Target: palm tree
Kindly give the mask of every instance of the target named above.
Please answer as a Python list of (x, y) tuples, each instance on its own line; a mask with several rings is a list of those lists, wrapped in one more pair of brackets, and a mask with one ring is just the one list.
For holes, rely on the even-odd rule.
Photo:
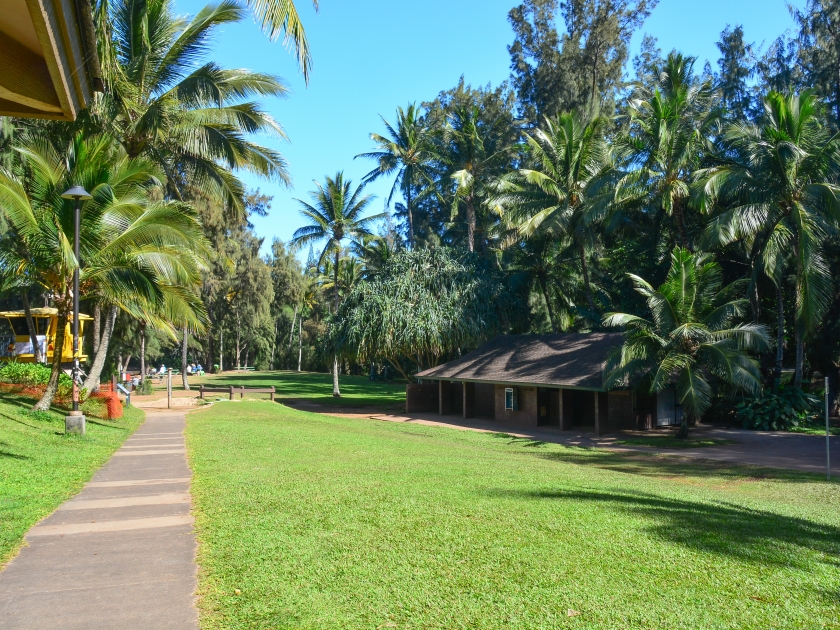
[[(161, 326), (169, 326), (166, 320), (183, 321), (199, 328), (203, 322), (203, 306), (191, 290), (200, 275), (203, 240), (200, 224), (191, 209), (177, 201), (148, 202), (150, 188), (158, 183), (155, 166), (144, 158), (130, 158), (110, 137), (102, 136), (86, 139), (79, 135), (69, 147), (59, 150), (41, 137), (23, 139), (17, 148), (24, 164), (20, 174), (0, 168), (0, 203), (15, 238), (24, 244), (25, 256), (19, 256), (20, 250), (4, 249), (0, 254), (0, 267), (25, 274), (51, 294), (59, 316), (50, 382), (36, 409), (48, 409), (57, 387), (66, 325), (72, 306), (72, 277), (78, 263), (73, 254), (73, 203), (60, 197), (71, 185), (82, 185), (94, 197), (84, 205), (81, 217), (80, 253), (82, 261), (80, 277), (80, 299), (88, 299), (94, 295), (123, 310)], [(101, 344), (90, 375), (98, 386), (97, 360), (104, 362), (106, 344)]]
[(735, 323), (745, 315), (748, 304), (747, 299), (731, 299), (732, 294), (741, 290), (743, 282), (723, 288), (721, 268), (706, 254), (695, 254), (678, 247), (672, 252), (670, 270), (664, 283), (656, 290), (644, 279), (628, 273), (638, 292), (645, 297), (652, 316), (650, 320), (624, 313), (610, 313), (605, 316), (603, 325), (626, 327), (627, 335), (619, 353), (607, 364), (605, 383), (607, 387), (635, 384), (650, 394), (674, 386), (677, 399), (684, 408), (682, 424), (677, 437), (686, 438), (689, 419), (699, 419), (712, 403), (712, 380), (718, 380), (734, 390), (757, 395), (761, 388), (761, 374), (757, 364), (747, 353), (768, 348), (767, 332), (762, 325)]
[[(324, 246), (318, 259), (318, 266), (322, 266), (329, 254), (334, 255), (333, 268), (334, 313), (338, 313), (339, 303), (339, 265), (342, 243), (345, 239), (357, 240), (370, 233), (368, 228), (373, 222), (385, 217), (385, 212), (367, 217), (362, 216), (372, 200), (371, 195), (363, 195), (364, 182), (352, 190), (352, 182), (344, 179), (343, 172), (338, 172), (334, 178), (327, 176), (324, 186), (316, 182), (317, 190), (310, 193), (312, 203), (297, 200), (301, 207), (301, 214), (308, 219), (308, 224), (298, 229), (293, 236), (293, 245), (298, 247), (315, 242), (324, 242)], [(338, 358), (335, 354), (333, 370), (333, 396), (340, 396), (338, 377)]]
[[(301, 70), (307, 83), (311, 73), (311, 55), (309, 45), (303, 25), (293, 0), (244, 0), (251, 9), (255, 18), (270, 38), (274, 41), (282, 32), (284, 36), (284, 45), (293, 48)], [(311, 0), (316, 11), (319, 7), (319, 0)]]
[(499, 195), (492, 201), (509, 212), (508, 221), (514, 225), (521, 237), (530, 238), (539, 232), (566, 239), (580, 262), (585, 294), (591, 318), (597, 313), (592, 289), (588, 259), (597, 244), (597, 224), (602, 220), (610, 205), (617, 176), (609, 147), (604, 138), (605, 120), (599, 117), (584, 123), (576, 113), (562, 113), (553, 120), (546, 119), (542, 128), (536, 130), (533, 135), (525, 134), (527, 150), (533, 167), (518, 170), (502, 178), (498, 184)]
[(795, 334), (796, 352), (795, 387), (802, 383), (805, 338), (819, 326), (831, 299), (831, 276), (823, 254), (827, 237), (835, 231), (840, 217), (840, 187), (833, 183), (840, 172), (840, 137), (820, 123), (820, 103), (810, 90), (799, 95), (770, 92), (764, 100), (765, 116), (759, 124), (744, 122), (729, 125), (724, 136), (728, 158), (722, 164), (700, 172), (704, 208), (711, 209), (720, 201), (727, 205), (710, 224), (705, 234), (707, 244), (723, 246), (742, 239), (747, 246), (754, 272), (753, 284), (758, 274), (765, 273), (776, 283), (777, 328), (776, 379), (781, 377), (784, 339), (784, 282), (789, 269), (794, 277), (796, 311)]
[(480, 204), (490, 195), (489, 187), (491, 180), (497, 176), (512, 148), (498, 142), (501, 131), (500, 126), (506, 123), (501, 117), (493, 120), (485, 120), (479, 106), (456, 106), (446, 121), (443, 137), (444, 145), (438, 157), (450, 173), (450, 177), (455, 186), (452, 213), (453, 220), (458, 215), (459, 206), (463, 203), (466, 215), (467, 231), (467, 244), (470, 252), (475, 251), (475, 235), (477, 224), (477, 211)]
[(639, 86), (637, 97), (629, 101), (629, 132), (620, 139), (619, 147), (627, 156), (631, 168), (616, 187), (616, 200), (621, 203), (641, 203), (673, 217), (676, 227), (675, 241), (684, 248), (691, 248), (686, 219), (690, 180), (704, 154), (711, 150), (710, 136), (720, 120), (720, 112), (713, 107), (714, 91), (710, 81), (702, 81), (693, 74), (694, 59), (672, 51), (665, 61), (658, 80), (651, 91)]
[(351, 245), (354, 255), (363, 262), (363, 267), (360, 273), (362, 278), (366, 280), (370, 280), (380, 273), (386, 264), (391, 260), (398, 250), (388, 238), (375, 235), (364, 235)]
[(386, 120), (382, 118), (387, 131), (388, 137), (373, 133), (369, 136), (377, 145), (377, 150), (355, 156), (372, 159), (378, 161), (378, 166), (364, 177), (363, 182), (368, 183), (374, 181), (380, 177), (397, 173), (386, 201), (386, 208), (389, 206), (396, 191), (400, 189), (406, 201), (405, 207), (408, 220), (408, 247), (413, 248), (415, 240), (412, 195), (413, 189), (419, 186), (428, 186), (432, 184), (431, 163), (433, 156), (433, 145), (430, 131), (424, 118), (415, 104), (411, 104), (405, 109), (398, 107), (396, 129)]
[[(276, 77), (240, 69), (226, 70), (211, 62), (198, 65), (214, 32), (218, 27), (241, 20), (246, 12), (232, 0), (222, 0), (219, 4), (206, 6), (192, 20), (176, 16), (172, 0), (103, 0), (99, 4), (96, 16), (99, 50), (108, 89), (92, 108), (92, 124), (100, 129), (107, 129), (122, 143), (129, 157), (144, 157), (155, 162), (166, 173), (168, 194), (178, 199), (186, 182), (216, 193), (241, 217), (244, 213), (245, 187), (234, 172), (246, 171), (288, 183), (285, 161), (279, 153), (249, 140), (249, 134), (262, 133), (285, 139), (283, 129), (255, 102), (246, 100), (253, 96), (284, 96), (287, 90)], [(250, 4), (263, 7), (264, 12), (276, 2), (256, 0)]]

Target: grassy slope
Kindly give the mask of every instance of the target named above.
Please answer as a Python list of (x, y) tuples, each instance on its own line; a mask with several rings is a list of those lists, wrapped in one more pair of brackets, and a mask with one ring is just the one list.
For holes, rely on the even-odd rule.
[[(275, 386), (277, 391), (276, 398), (280, 400), (304, 400), (321, 404), (348, 406), (405, 406), (405, 383), (383, 382), (371, 382), (367, 377), (357, 376), (340, 376), (341, 398), (332, 397), (332, 375), (323, 373), (284, 371), (264, 372), (229, 372), (219, 375), (207, 375), (203, 377), (190, 377), (190, 386), (195, 389), (201, 384), (210, 387), (227, 387), (231, 385), (257, 388)], [(176, 377), (172, 383), (180, 385), (180, 377)]]
[(0, 399), (0, 566), (13, 556), (21, 543), (24, 534), (34, 523), (50, 513), (62, 502), (77, 492), (143, 420), (143, 412), (135, 408), (127, 408), (122, 418), (115, 421), (106, 421), (88, 417), (86, 437), (64, 436), (64, 413), (54, 411), (47, 414), (34, 414), (28, 411), (33, 401), (8, 395)]
[(187, 429), (199, 540), (201, 626), (207, 629), (277, 628), (802, 628), (837, 627), (840, 622), (840, 485), (823, 483), (816, 476), (684, 462), (679, 459), (572, 449), (507, 437), (431, 427), (319, 416), (263, 402), (220, 403), (189, 416)]

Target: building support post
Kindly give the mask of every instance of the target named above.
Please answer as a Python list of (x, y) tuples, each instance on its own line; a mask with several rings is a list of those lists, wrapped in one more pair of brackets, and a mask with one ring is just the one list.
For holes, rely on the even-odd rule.
[(599, 391), (593, 392), (594, 396), (594, 404), (595, 426), (595, 431), (596, 435), (600, 436), (601, 434), (600, 409), (599, 411)]

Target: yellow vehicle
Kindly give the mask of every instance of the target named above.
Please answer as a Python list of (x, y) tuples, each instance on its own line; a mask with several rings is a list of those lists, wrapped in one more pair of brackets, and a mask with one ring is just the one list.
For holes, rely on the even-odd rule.
[[(23, 363), (30, 363), (34, 361), (33, 349), (24, 310), (17, 311), (0, 311), (0, 319), (5, 318), (8, 322), (13, 332), (13, 336), (0, 337), (0, 361), (17, 361)], [(36, 330), (36, 339), (41, 348), (42, 356), (46, 355), (46, 362), (51, 363), (53, 359), (58, 316), (57, 308), (32, 308), (30, 310)], [(63, 346), (61, 350), (61, 363), (70, 363), (73, 359), (72, 313), (66, 325)], [(78, 355), (80, 362), (84, 362), (88, 358), (83, 350), (81, 341), (86, 320), (91, 322), (93, 318), (85, 314), (80, 314), (79, 328), (80, 340), (80, 347)]]

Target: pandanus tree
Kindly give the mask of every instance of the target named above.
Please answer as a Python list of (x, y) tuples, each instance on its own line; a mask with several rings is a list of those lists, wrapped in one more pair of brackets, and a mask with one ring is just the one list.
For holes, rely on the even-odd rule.
[(426, 369), (474, 348), (491, 337), (506, 330), (518, 304), (515, 295), (507, 288), (502, 274), (487, 261), (466, 252), (457, 253), (448, 248), (420, 248), (413, 250), (403, 250), (392, 257), (373, 280), (359, 283), (342, 303), (330, 332), (331, 343), (341, 352), (362, 362), (385, 360), (407, 379), (411, 381), (411, 367)]
[(743, 282), (723, 287), (721, 268), (706, 254), (692, 254), (687, 249), (676, 248), (671, 257), (671, 267), (664, 283), (657, 290), (639, 276), (628, 274), (638, 292), (645, 298), (650, 314), (649, 319), (626, 313), (608, 313), (604, 319), (604, 326), (624, 327), (627, 336), (619, 351), (605, 367), (605, 385), (609, 387), (633, 385), (646, 393), (656, 393), (673, 386), (677, 400), (684, 410), (682, 422), (677, 437), (687, 438), (689, 419), (700, 419), (711, 406), (715, 382), (723, 384), (732, 391), (757, 395), (761, 389), (761, 373), (750, 353), (765, 350), (769, 345), (765, 328), (760, 325), (738, 323), (748, 311), (748, 300), (734, 296), (743, 294)]
[(372, 132), (370, 136), (377, 146), (375, 151), (364, 153), (356, 157), (364, 157), (377, 161), (377, 167), (365, 176), (364, 182), (369, 183), (381, 177), (394, 175), (394, 181), (386, 202), (388, 208), (397, 190), (401, 191), (406, 202), (405, 207), (408, 223), (408, 247), (413, 248), (415, 240), (413, 194), (417, 188), (428, 188), (433, 185), (432, 166), (434, 151), (431, 132), (420, 110), (414, 103), (405, 108), (399, 107), (397, 112), (396, 127), (392, 126), (386, 119), (382, 119), (387, 131), (387, 137)]
[[(317, 190), (310, 193), (311, 203), (299, 200), (301, 214), (307, 219), (308, 224), (298, 229), (293, 236), (293, 244), (300, 247), (312, 243), (324, 243), (318, 262), (319, 267), (323, 266), (325, 260), (332, 254), (334, 313), (339, 310), (339, 263), (342, 245), (345, 240), (357, 241), (370, 233), (369, 227), (372, 223), (385, 217), (385, 213), (363, 216), (372, 200), (372, 196), (363, 194), (364, 183), (353, 189), (351, 181), (345, 180), (342, 172), (338, 172), (334, 178), (327, 177), (324, 185), (316, 182)], [(333, 375), (333, 396), (340, 396), (338, 376), (338, 354), (334, 355)]]
[(650, 89), (639, 87), (628, 105), (629, 132), (619, 138), (618, 149), (631, 167), (616, 187), (616, 200), (622, 204), (636, 204), (645, 209), (672, 217), (675, 229), (673, 240), (683, 248), (692, 248), (687, 219), (690, 186), (694, 172), (700, 167), (702, 157), (712, 150), (711, 138), (720, 120), (720, 112), (714, 108), (714, 90), (710, 81), (698, 78), (692, 70), (696, 59), (673, 52), (666, 58), (657, 82)]
[(752, 285), (763, 273), (775, 283), (777, 316), (776, 379), (781, 376), (784, 341), (784, 284), (788, 273), (794, 277), (795, 303), (795, 384), (798, 388), (802, 383), (805, 339), (821, 322), (832, 297), (831, 277), (824, 255), (828, 237), (835, 232), (840, 221), (840, 188), (835, 183), (840, 172), (840, 137), (821, 122), (820, 103), (811, 91), (799, 95), (770, 92), (764, 100), (765, 115), (758, 124), (743, 122), (730, 125), (724, 136), (726, 157), (721, 164), (700, 172), (700, 196), (705, 209), (716, 214), (704, 234), (707, 246), (724, 246), (740, 240), (745, 244), (753, 270)]
[(598, 226), (604, 218), (610, 206), (618, 174), (604, 136), (605, 122), (601, 117), (586, 122), (574, 113), (563, 113), (552, 119), (546, 119), (541, 127), (530, 134), (525, 133), (528, 161), (527, 166), (501, 178), (497, 187), (498, 193), (492, 202), (504, 208), (507, 219), (524, 239), (550, 237), (558, 239), (571, 248), (579, 261), (590, 318), (595, 317), (597, 312), (591, 284), (589, 258), (597, 245)]
[[(158, 171), (148, 159), (128, 157), (114, 140), (106, 135), (90, 138), (76, 137), (69, 147), (55, 147), (41, 137), (24, 139), (17, 147), (22, 159), (16, 172), (0, 168), (0, 207), (16, 239), (25, 247), (0, 251), (0, 266), (33, 279), (48, 293), (59, 312), (51, 375), (46, 391), (34, 408), (48, 409), (58, 386), (65, 330), (72, 308), (72, 277), (78, 262), (73, 254), (74, 222), (73, 202), (60, 197), (72, 185), (81, 185), (93, 196), (82, 208), (80, 230), (80, 300), (94, 295), (136, 317), (142, 317), (158, 326), (167, 326), (174, 316), (198, 328), (203, 324), (203, 307), (191, 289), (199, 281), (203, 239), (199, 222), (190, 207), (175, 201), (149, 202), (149, 189), (158, 183)], [(97, 360), (108, 351), (100, 344)]]
[[(99, 48), (107, 89), (92, 109), (92, 123), (95, 128), (108, 130), (120, 141), (129, 157), (143, 157), (155, 163), (165, 172), (168, 196), (181, 199), (186, 182), (216, 195), (241, 218), (245, 213), (245, 187), (236, 172), (243, 171), (284, 182), (288, 181), (285, 161), (277, 151), (253, 142), (248, 136), (257, 132), (285, 139), (284, 130), (250, 97), (283, 96), (287, 90), (275, 76), (238, 69), (225, 69), (211, 61), (202, 61), (214, 33), (220, 26), (237, 22), (245, 16), (245, 9), (231, 0), (205, 6), (193, 19), (176, 16), (172, 0), (100, 0), (95, 17)], [(290, 3), (256, 0), (250, 4), (263, 8), (263, 14), (269, 15), (269, 5)]]

